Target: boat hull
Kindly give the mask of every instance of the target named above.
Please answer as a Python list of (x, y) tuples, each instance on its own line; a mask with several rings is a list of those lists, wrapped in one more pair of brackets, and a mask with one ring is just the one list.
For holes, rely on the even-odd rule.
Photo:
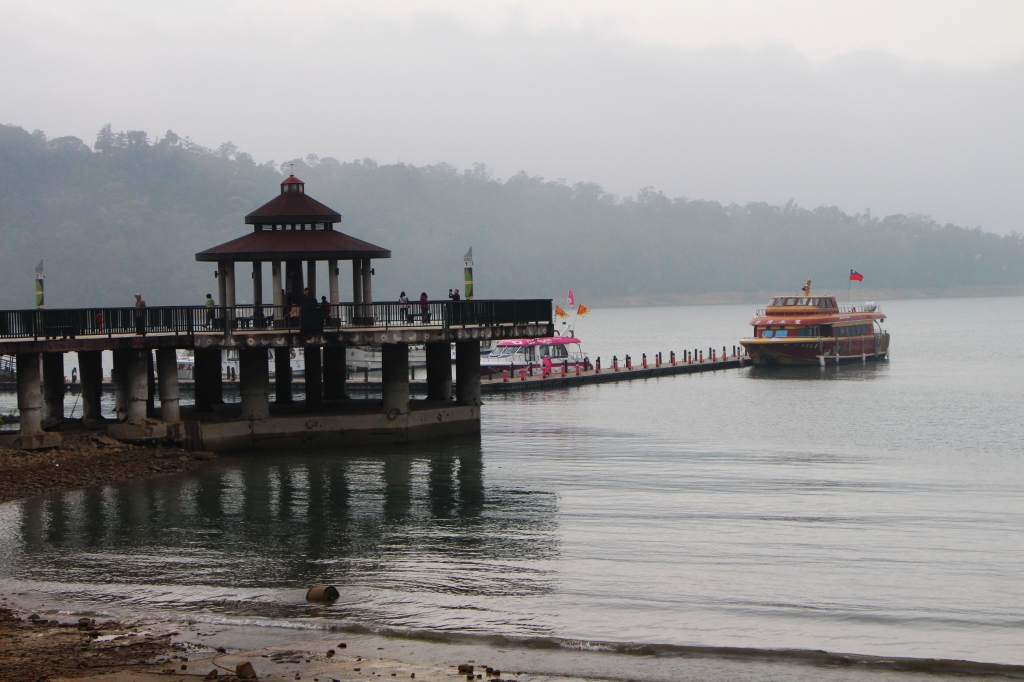
[(821, 365), (826, 363), (858, 361), (883, 358), (887, 356), (889, 345), (889, 333), (879, 333), (878, 334), (856, 337), (783, 338), (779, 339), (747, 338), (740, 341), (754, 365), (765, 367), (806, 366)]

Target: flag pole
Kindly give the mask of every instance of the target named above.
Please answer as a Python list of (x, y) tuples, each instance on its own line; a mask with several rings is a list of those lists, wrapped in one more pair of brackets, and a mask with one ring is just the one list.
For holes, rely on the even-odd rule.
[(852, 269), (850, 275), (848, 278), (848, 305), (849, 305), (851, 298), (850, 300), (851, 293), (850, 295), (852, 284), (852, 271), (853, 273)]

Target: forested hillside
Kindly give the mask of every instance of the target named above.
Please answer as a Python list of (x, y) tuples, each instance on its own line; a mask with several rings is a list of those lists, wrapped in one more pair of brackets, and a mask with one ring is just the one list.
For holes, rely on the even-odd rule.
[[(475, 252), (477, 297), (562, 296), (569, 285), (587, 302), (692, 300), (708, 294), (797, 290), (810, 277), (818, 289), (844, 290), (850, 267), (865, 273), (867, 286), (893, 291), (1007, 288), (1024, 284), (1024, 244), (1019, 234), (1005, 236), (933, 222), (926, 217), (849, 215), (837, 209), (758, 204), (724, 206), (709, 200), (672, 199), (651, 188), (626, 199), (606, 193), (597, 184), (568, 185), (520, 173), (506, 180), (493, 179), (483, 165), (465, 171), (449, 166), (380, 165), (368, 160), (344, 163), (310, 156), (289, 167), (305, 182), (308, 193), (343, 214), (342, 231), (393, 250), (394, 258), (376, 265), (375, 300), (396, 298), (400, 290), (443, 297), (449, 287), (461, 286), (461, 256), (471, 245)], [(50, 138), (9, 125), (0, 128), (0, 307), (30, 307), (33, 302), (33, 267), (44, 258), (48, 308), (89, 304), (130, 305), (135, 291), (142, 291), (150, 305), (196, 303), (215, 288), (210, 265), (195, 263), (193, 253), (245, 233), (243, 216), (276, 195), (284, 164), (259, 164), (229, 143), (211, 151), (169, 132), (158, 140), (136, 130), (118, 134), (105, 127), (91, 147), (74, 137)], [(242, 301), (251, 296), (239, 286)]]

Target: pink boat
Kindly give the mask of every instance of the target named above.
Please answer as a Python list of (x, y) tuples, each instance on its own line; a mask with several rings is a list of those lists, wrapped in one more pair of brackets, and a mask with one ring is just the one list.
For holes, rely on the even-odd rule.
[(500, 374), (504, 369), (511, 372), (529, 367), (542, 368), (544, 356), (549, 356), (557, 374), (564, 368), (574, 374), (578, 364), (581, 371), (590, 367), (590, 361), (582, 349), (580, 340), (572, 335), (572, 331), (567, 329), (564, 334), (551, 337), (526, 339), (513, 339), (498, 341), (489, 354), (481, 358), (481, 374), (486, 377)]

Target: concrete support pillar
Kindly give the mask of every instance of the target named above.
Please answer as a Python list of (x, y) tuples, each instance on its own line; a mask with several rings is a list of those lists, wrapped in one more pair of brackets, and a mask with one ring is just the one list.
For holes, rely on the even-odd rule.
[(329, 301), (333, 306), (340, 302), (339, 284), (338, 277), (339, 276), (337, 260), (331, 258), (328, 262)]
[(228, 328), (233, 328), (234, 321), (236, 317), (235, 304), (236, 306), (235, 266), (235, 262), (224, 262), (225, 293), (226, 319)]
[(287, 348), (274, 348), (275, 362), (275, 403), (279, 405), (292, 404), (292, 373), (290, 361), (290, 357), (291, 349)]
[(195, 381), (195, 406), (198, 411), (210, 411), (214, 405), (223, 403), (223, 395), (221, 365), (221, 349), (195, 349), (194, 357), (193, 377)]
[(323, 405), (321, 350), (319, 346), (307, 346), (303, 348), (305, 367), (306, 411), (318, 411), (322, 409)]
[(98, 420), (103, 418), (101, 405), (102, 393), (102, 351), (78, 351), (78, 362), (80, 370), (83, 412), (83, 420)]
[(155, 405), (156, 397), (156, 383), (154, 369), (153, 350), (145, 350), (147, 386), (147, 418), (158, 418)]
[(150, 351), (133, 350), (129, 352), (128, 371), (128, 393), (127, 422), (140, 422), (147, 417), (148, 382), (147, 373), (149, 366), (146, 358)]
[(323, 351), (323, 366), (324, 398), (331, 400), (343, 399), (347, 397), (346, 386), (346, 348), (342, 346), (324, 346)]
[(452, 375), (450, 343), (446, 342), (425, 343), (426, 355), (427, 389), (427, 400), (451, 401), (451, 379)]
[(284, 302), (281, 267), (281, 261), (272, 261), (271, 265), (272, 279), (272, 300), (274, 308), (274, 320), (283, 320), (285, 313), (283, 308)]
[(316, 261), (312, 260), (306, 262), (307, 276), (306, 286), (310, 289), (310, 294), (313, 298), (317, 298), (316, 285)]
[(456, 400), (459, 405), (470, 405), (477, 406), (481, 405), (480, 360), (480, 344), (479, 340), (456, 341)]
[(122, 420), (126, 417), (128, 402), (128, 368), (130, 361), (130, 350), (113, 350), (113, 365), (111, 374), (111, 378), (114, 385), (115, 413), (116, 419)]
[(179, 390), (176, 350), (171, 348), (163, 348), (156, 351), (158, 381), (161, 407), (160, 415), (162, 420), (166, 422), (173, 422), (180, 421)]
[(409, 410), (409, 381), (408, 358), (408, 344), (402, 344), (384, 343), (382, 347), (382, 411), (389, 415), (406, 414)]
[(267, 353), (266, 349), (260, 348), (252, 349), (239, 349), (240, 369), (239, 385), (241, 398), (241, 419), (260, 420), (269, 418), (269, 370)]
[(43, 431), (41, 424), (42, 412), (42, 398), (40, 382), (40, 353), (17, 353), (16, 359), (18, 402), (20, 417), (20, 424), (19, 435), (26, 436), (42, 435)]
[(64, 399), (65, 391), (63, 357), (63, 352), (47, 352), (42, 354), (43, 393), (45, 412), (44, 418), (48, 421), (56, 421), (64, 418)]

